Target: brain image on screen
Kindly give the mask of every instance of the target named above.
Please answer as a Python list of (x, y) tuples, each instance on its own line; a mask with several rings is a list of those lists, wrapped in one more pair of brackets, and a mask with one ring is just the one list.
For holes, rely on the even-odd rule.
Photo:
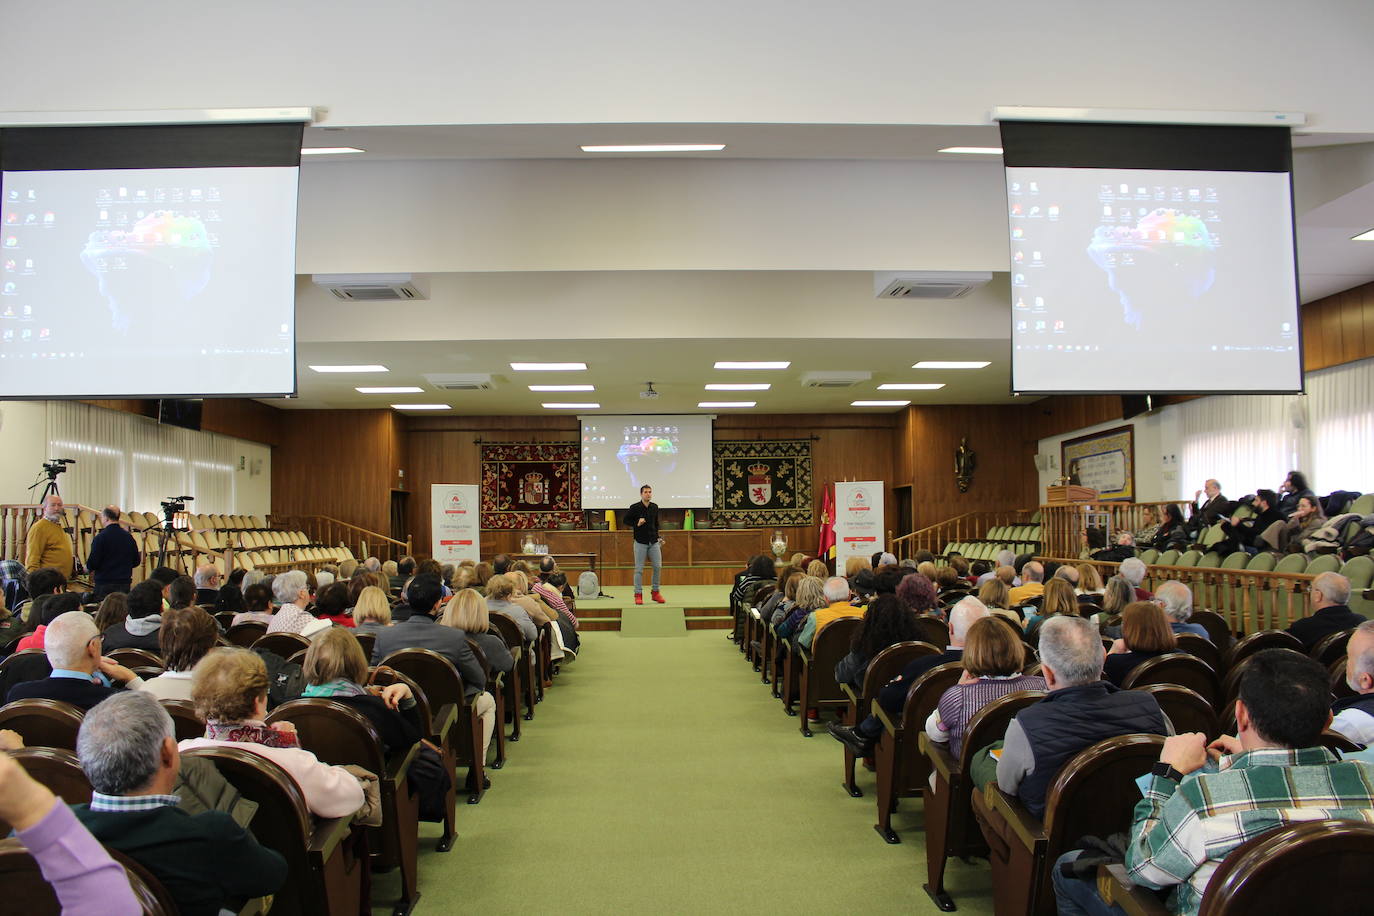
[(1106, 275), (1109, 287), (1118, 295), (1122, 308), (1123, 322), (1137, 331), (1145, 325), (1157, 330), (1185, 317), (1199, 299), (1212, 288), (1216, 275), (1216, 244), (1203, 221), (1189, 214), (1170, 208), (1156, 208), (1133, 226), (1097, 226), (1086, 253)]
[(670, 439), (660, 436), (645, 436), (637, 442), (627, 442), (620, 447), (617, 453), (618, 459), (629, 475), (636, 490), (644, 484), (652, 485), (655, 478), (661, 478), (670, 474), (677, 467), (678, 451), (676, 444)]
[(107, 299), (113, 329), (126, 333), (145, 329), (154, 322), (164, 326), (178, 314), (178, 308), (203, 292), (210, 281), (214, 257), (207, 231), (200, 219), (156, 210), (141, 219), (128, 230), (98, 230), (91, 233), (81, 254), (82, 265), (98, 280), (101, 295)]

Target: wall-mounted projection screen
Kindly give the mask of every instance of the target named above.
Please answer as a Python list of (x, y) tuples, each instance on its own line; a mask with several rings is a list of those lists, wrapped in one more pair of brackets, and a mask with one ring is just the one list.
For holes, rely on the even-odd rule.
[(0, 397), (266, 396), (295, 393), (294, 338), (295, 230), (302, 123), (9, 129), (0, 130)]
[(582, 505), (584, 509), (626, 509), (639, 498), (640, 487), (647, 484), (653, 488), (653, 502), (664, 508), (703, 508), (712, 506), (712, 460), (713, 440), (711, 415), (591, 415), (581, 417), (582, 477)]
[(1001, 123), (1011, 239), (1012, 390), (1021, 393), (1159, 393), (1294, 392), (1303, 388), (1291, 183), (1291, 142), (1288, 127), (1238, 127), (1005, 121)]

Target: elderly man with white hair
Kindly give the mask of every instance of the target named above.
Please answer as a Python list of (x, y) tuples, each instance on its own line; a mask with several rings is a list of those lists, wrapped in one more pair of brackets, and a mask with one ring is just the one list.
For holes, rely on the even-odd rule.
[(310, 602), (307, 575), (299, 570), (291, 570), (275, 577), (272, 584), (274, 598), (280, 605), (280, 609), (274, 614), (266, 632), (271, 633), (283, 632), (296, 633), (310, 638), (331, 627), (330, 621), (318, 619), (306, 610)]
[(1096, 624), (1090, 619), (1059, 615), (1047, 619), (1040, 629), (1040, 661), (1049, 694), (1038, 703), (1021, 711), (1009, 725), (996, 770), (999, 789), (1010, 795), (1016, 795), (1034, 818), (1044, 816), (1046, 793), (1062, 765), (1080, 751), (1100, 741), (1120, 735), (1140, 733), (1162, 735), (1169, 733), (1168, 723), (1155, 698), (1147, 693), (1120, 689), (1101, 679), (1104, 651)]
[(1361, 625), (1366, 618), (1347, 607), (1351, 589), (1350, 579), (1335, 572), (1326, 572), (1318, 575), (1311, 581), (1309, 601), (1314, 613), (1310, 616), (1296, 621), (1286, 630), (1302, 642), (1304, 652), (1310, 652), (1324, 637)]
[(196, 592), (195, 603), (201, 605), (213, 605), (217, 597), (220, 584), (220, 572), (214, 565), (204, 564), (197, 567), (193, 575)]
[[(964, 644), (969, 630), (977, 620), (990, 616), (991, 612), (978, 598), (970, 595), (957, 602), (948, 612), (949, 646), (942, 654), (922, 656), (908, 663), (900, 674), (883, 687), (878, 696), (879, 705), (890, 714), (900, 714), (910, 685), (931, 669), (941, 664), (962, 661)], [(827, 727), (830, 733), (861, 756), (869, 755), (883, 727), (876, 715), (871, 715), (852, 728), (833, 722)]]
[(364, 560), (364, 567), (368, 573), (380, 573), (382, 568), (382, 564), (378, 557), (370, 556)]
[(26, 699), (51, 699), (70, 703), (84, 710), (92, 708), (115, 692), (114, 682), (134, 690), (144, 683), (132, 670), (101, 655), (101, 635), (90, 615), (80, 611), (72, 611), (60, 615), (47, 626), (44, 647), (52, 668), (50, 677), (18, 683), (10, 689), (7, 701)]
[(1191, 590), (1182, 582), (1171, 580), (1161, 584), (1155, 595), (1156, 600), (1161, 604), (1174, 634), (1191, 633), (1210, 639), (1210, 635), (1206, 629), (1198, 624), (1188, 622), (1193, 610), (1193, 600)]
[(1356, 628), (1347, 645), (1346, 681), (1349, 688), (1355, 692), (1353, 696), (1340, 698), (1332, 706), (1333, 719), (1329, 729), (1344, 735), (1351, 740), (1368, 746), (1374, 744), (1374, 620), (1366, 620)]
[(1141, 586), (1147, 571), (1147, 565), (1139, 558), (1131, 557), (1122, 561), (1119, 568), (1119, 573), (1131, 585), (1134, 590), (1136, 601), (1148, 601), (1153, 599), (1154, 595)]
[(1020, 605), (1031, 599), (1042, 596), (1044, 592), (1044, 566), (1037, 561), (1029, 561), (1022, 567), (1021, 572), (1022, 585), (1012, 588), (1009, 597), (1012, 606)]
[(824, 627), (835, 620), (844, 617), (864, 617), (866, 606), (856, 607), (850, 604), (851, 592), (848, 580), (842, 577), (836, 576), (826, 580), (823, 589), (823, 593), (829, 605), (808, 614), (798, 638), (798, 643), (804, 648), (809, 649), (813, 644), (815, 638)]

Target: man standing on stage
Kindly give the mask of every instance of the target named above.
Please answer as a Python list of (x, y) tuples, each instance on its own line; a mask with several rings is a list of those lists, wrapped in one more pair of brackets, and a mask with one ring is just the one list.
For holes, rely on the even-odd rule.
[(640, 489), (640, 502), (634, 504), (625, 515), (624, 524), (633, 530), (634, 542), (635, 570), (634, 576), (635, 604), (643, 605), (642, 589), (643, 569), (647, 557), (652, 564), (652, 576), (651, 597), (653, 601), (661, 604), (666, 602), (660, 592), (661, 574), (661, 548), (662, 540), (659, 535), (659, 508), (652, 500), (652, 487), (644, 484)]

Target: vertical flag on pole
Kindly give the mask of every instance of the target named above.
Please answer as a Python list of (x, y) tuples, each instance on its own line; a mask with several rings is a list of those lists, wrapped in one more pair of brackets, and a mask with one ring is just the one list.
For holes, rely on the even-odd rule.
[(833, 494), (833, 487), (827, 486), (825, 490), (825, 497), (821, 519), (819, 544), (817, 554), (820, 559), (828, 561), (833, 560), (836, 554), (834, 525), (835, 515), (835, 504)]

